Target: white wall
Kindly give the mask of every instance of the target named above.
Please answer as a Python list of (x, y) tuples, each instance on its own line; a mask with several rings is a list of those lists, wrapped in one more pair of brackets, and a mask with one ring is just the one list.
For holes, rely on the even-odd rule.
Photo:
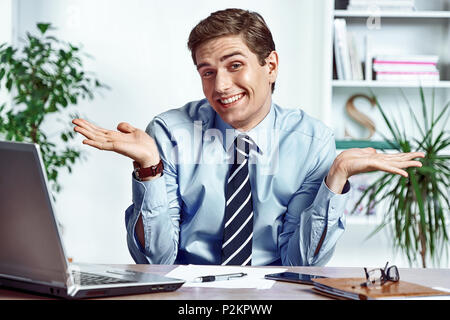
[[(7, 43), (11, 43), (13, 31), (12, 29), (13, 25), (12, 20), (12, 0), (0, 0), (0, 44)], [(2, 88), (0, 91), (0, 105), (9, 100), (9, 96), (6, 91), (7, 90)]]
[(11, 0), (1, 0), (0, 3), (0, 44), (5, 42), (9, 42), (11, 41), (12, 33), (12, 4)]

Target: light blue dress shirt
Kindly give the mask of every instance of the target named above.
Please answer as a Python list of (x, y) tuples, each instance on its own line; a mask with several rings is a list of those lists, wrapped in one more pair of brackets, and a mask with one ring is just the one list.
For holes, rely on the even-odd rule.
[[(234, 138), (240, 133), (224, 122), (205, 99), (187, 104), (181, 108), (170, 110), (155, 117), (145, 131), (155, 139), (164, 165), (163, 177), (141, 182), (132, 177), (133, 204), (126, 210), (127, 243), (131, 254), (136, 263), (166, 264), (220, 264), (225, 208), (225, 192), (226, 182), (232, 159)], [(284, 109), (272, 103), (270, 112), (256, 127), (246, 133), (259, 147), (250, 150), (249, 169), (254, 215), (252, 265), (323, 265), (330, 259), (337, 241), (345, 229), (344, 207), (351, 187), (347, 181), (342, 194), (334, 194), (325, 184), (325, 178), (336, 156), (334, 136), (331, 130), (299, 109)], [(136, 240), (135, 225), (140, 214), (142, 215), (145, 238), (145, 248)]]

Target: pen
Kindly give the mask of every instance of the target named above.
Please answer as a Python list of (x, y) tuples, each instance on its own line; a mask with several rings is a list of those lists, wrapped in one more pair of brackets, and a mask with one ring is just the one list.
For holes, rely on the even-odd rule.
[(239, 273), (226, 274), (218, 275), (211, 275), (198, 277), (194, 279), (194, 282), (208, 282), (226, 280), (231, 280), (237, 278), (243, 277), (247, 275), (246, 273), (241, 273), (243, 272)]

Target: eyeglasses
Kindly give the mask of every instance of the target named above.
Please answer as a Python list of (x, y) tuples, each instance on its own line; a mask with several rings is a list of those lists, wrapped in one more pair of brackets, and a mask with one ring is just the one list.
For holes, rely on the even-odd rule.
[(365, 267), (364, 269), (366, 277), (366, 282), (361, 283), (361, 287), (367, 287), (369, 288), (384, 285), (387, 281), (398, 282), (400, 278), (399, 274), (398, 269), (394, 264), (388, 268), (388, 261), (383, 269), (379, 268), (368, 270)]

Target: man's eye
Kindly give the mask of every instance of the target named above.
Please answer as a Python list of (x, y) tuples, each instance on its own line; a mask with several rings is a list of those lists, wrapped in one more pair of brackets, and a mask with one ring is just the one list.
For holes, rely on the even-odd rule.
[(233, 63), (231, 66), (231, 68), (235, 70), (240, 68), (242, 65), (243, 64), (237, 63)]
[(211, 76), (213, 72), (211, 71), (205, 71), (202, 75), (202, 77), (207, 77)]

